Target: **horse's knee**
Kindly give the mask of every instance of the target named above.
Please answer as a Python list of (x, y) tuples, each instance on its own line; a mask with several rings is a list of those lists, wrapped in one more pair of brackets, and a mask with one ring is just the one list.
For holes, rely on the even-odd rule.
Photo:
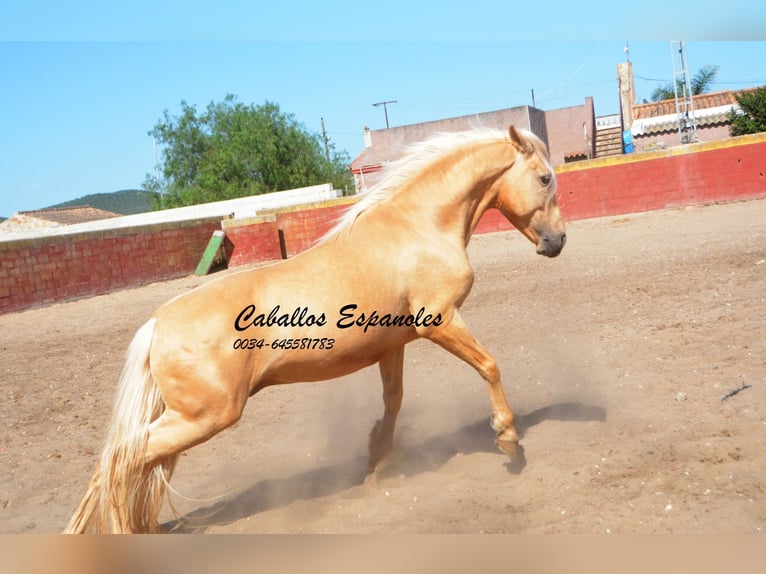
[(500, 377), (500, 372), (496, 362), (490, 358), (479, 366), (479, 371), (484, 379), (491, 383), (499, 381)]

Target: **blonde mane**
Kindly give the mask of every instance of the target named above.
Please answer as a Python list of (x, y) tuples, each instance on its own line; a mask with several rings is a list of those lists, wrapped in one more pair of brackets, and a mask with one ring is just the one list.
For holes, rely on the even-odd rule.
[[(351, 226), (361, 213), (384, 200), (413, 176), (423, 170), (430, 164), (459, 147), (485, 141), (502, 140), (508, 141), (507, 132), (494, 128), (480, 128), (461, 132), (450, 132), (438, 133), (429, 138), (406, 147), (402, 156), (385, 167), (383, 179), (362, 195), (361, 199), (347, 210), (336, 223), (319, 241), (323, 241), (336, 235)], [(518, 129), (525, 137), (536, 138), (530, 131)]]

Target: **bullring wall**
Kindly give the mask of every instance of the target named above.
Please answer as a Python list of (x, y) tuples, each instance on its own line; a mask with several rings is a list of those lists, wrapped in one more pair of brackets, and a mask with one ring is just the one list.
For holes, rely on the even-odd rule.
[[(337, 218), (355, 199), (341, 198), (286, 208), (259, 211), (257, 217), (222, 220), (221, 216), (127, 228), (0, 242), (0, 313), (24, 309), (189, 274), (193, 272), (214, 230), (222, 228), (226, 231), (226, 249), (230, 268), (281, 259), (280, 229), (287, 257), (304, 250), (329, 229)], [(666, 150), (565, 164), (557, 168), (559, 203), (567, 220), (609, 216), (690, 205), (766, 197), (766, 133), (707, 143), (695, 144)], [(480, 221), (476, 233), (485, 233), (512, 229), (497, 210), (489, 210)]]
[(86, 296), (98, 295), (123, 288), (186, 275), (193, 271), (214, 230), (220, 229), (221, 217), (212, 217), (180, 222), (7, 241), (0, 242), (0, 313), (23, 309)]
[(257, 217), (222, 221), (222, 226), (227, 238), (227, 258), (230, 267), (280, 259), (282, 246), (280, 246), (279, 232), (282, 231), (286, 256), (290, 257), (305, 250), (328, 231), (342, 214), (358, 198), (342, 198), (334, 200), (330, 200), (286, 208), (260, 211)]
[(598, 217), (700, 204), (766, 197), (766, 133), (676, 147), (665, 150), (566, 164), (557, 168), (559, 204), (568, 220)]

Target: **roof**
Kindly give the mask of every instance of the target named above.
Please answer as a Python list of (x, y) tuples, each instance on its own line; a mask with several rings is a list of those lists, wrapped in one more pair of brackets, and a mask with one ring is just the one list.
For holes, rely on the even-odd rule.
[(64, 227), (87, 222), (121, 217), (120, 214), (88, 206), (79, 206), (77, 207), (53, 208), (48, 209), (18, 212), (8, 219), (0, 223), (0, 233), (10, 233)]
[[(641, 119), (636, 119), (631, 127), (631, 131), (634, 136), (647, 135), (665, 132), (673, 132), (678, 130), (679, 122), (679, 116), (674, 110), (673, 113)], [(737, 104), (731, 105), (718, 106), (713, 108), (694, 109), (694, 117), (697, 127), (721, 125), (727, 125), (730, 121), (730, 114), (733, 109), (738, 109)]]
[[(631, 129), (634, 136), (647, 135), (664, 132), (670, 132), (678, 130), (678, 116), (675, 99), (641, 104), (634, 104), (633, 109), (634, 120)], [(723, 125), (729, 123), (730, 112), (734, 109), (738, 109), (736, 95), (745, 92), (751, 91), (758, 88), (750, 88), (745, 90), (712, 92), (693, 96), (694, 117), (698, 127), (704, 126)]]
[(58, 225), (69, 225), (91, 221), (122, 216), (120, 214), (86, 205), (85, 206), (54, 208), (18, 212), (18, 214), (28, 217), (45, 220)]
[[(676, 108), (675, 99), (670, 99), (657, 102), (652, 102), (633, 105), (633, 116), (634, 120), (660, 116), (676, 113)], [(693, 96), (693, 103), (695, 111), (707, 108), (736, 105), (735, 91), (722, 91), (720, 92), (705, 93)]]

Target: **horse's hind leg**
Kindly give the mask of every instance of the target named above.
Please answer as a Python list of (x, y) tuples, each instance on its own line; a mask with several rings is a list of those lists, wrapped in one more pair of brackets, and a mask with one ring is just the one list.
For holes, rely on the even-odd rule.
[(239, 420), (247, 398), (246, 393), (238, 393), (230, 388), (207, 383), (199, 377), (192, 378), (188, 374), (182, 378), (171, 376), (166, 372), (164, 377), (158, 379), (165, 404), (165, 411), (149, 425), (145, 446), (142, 475), (142, 484), (139, 488), (139, 514), (144, 517), (137, 531), (159, 532), (158, 520), (166, 486), (170, 479), (177, 459), (181, 452), (205, 441)]
[(145, 457), (146, 464), (150, 465), (162, 459), (176, 455), (183, 451), (208, 440), (215, 435), (239, 420), (243, 409), (238, 405), (228, 405), (227, 408), (216, 409), (192, 414), (177, 410), (166, 409), (160, 417), (151, 424)]
[(383, 418), (377, 421), (370, 433), (368, 474), (376, 472), (380, 466), (393, 449), (393, 437), (397, 415), (401, 407), (403, 396), (403, 368), (404, 346), (393, 349), (379, 361), (379, 366), (383, 387), (384, 413)]

